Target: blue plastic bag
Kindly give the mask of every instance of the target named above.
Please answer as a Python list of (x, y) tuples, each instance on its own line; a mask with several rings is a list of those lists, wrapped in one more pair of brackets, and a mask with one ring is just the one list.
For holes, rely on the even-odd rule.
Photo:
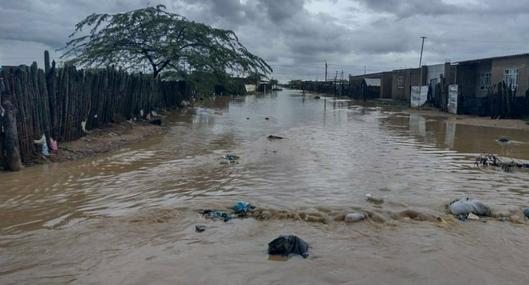
[(251, 204), (245, 201), (237, 201), (232, 208), (235, 214), (245, 214), (251, 210)]

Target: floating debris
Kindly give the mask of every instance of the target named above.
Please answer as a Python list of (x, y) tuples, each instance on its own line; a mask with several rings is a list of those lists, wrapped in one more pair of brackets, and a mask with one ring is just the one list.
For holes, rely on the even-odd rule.
[(222, 221), (226, 222), (230, 220), (234, 218), (230, 215), (222, 211), (206, 209), (207, 210), (202, 210), (199, 212), (207, 218), (219, 220), (224, 220)]
[(452, 214), (457, 217), (461, 220), (465, 220), (470, 217), (468, 215), (473, 214), (481, 217), (485, 216), (486, 217), (491, 216), (491, 211), (490, 207), (489, 207), (478, 200), (472, 199), (467, 197), (452, 201), (449, 205), (449, 209)]
[(271, 140), (279, 140), (284, 139), (284, 137), (273, 135), (269, 135), (267, 138)]
[(513, 159), (501, 158), (493, 154), (488, 154), (484, 155), (480, 155), (480, 157), (476, 158), (475, 165), (480, 168), (481, 166), (486, 167), (491, 166), (496, 167), (500, 167), (506, 172), (511, 172), (513, 168), (529, 168), (529, 162), (516, 161)]
[(345, 215), (344, 220), (347, 223), (354, 223), (359, 222), (366, 219), (366, 215), (362, 213), (358, 212), (353, 212), (355, 213), (349, 213)]
[(237, 201), (232, 208), (235, 214), (240, 215), (244, 215), (251, 211), (251, 210), (255, 208), (255, 207), (250, 204), (249, 202), (243, 201)]
[(196, 225), (195, 227), (195, 231), (198, 232), (204, 232), (206, 230), (206, 226), (204, 225)]
[(226, 154), (224, 157), (224, 159), (230, 163), (237, 163), (240, 158), (240, 157), (234, 154)]
[(304, 258), (307, 258), (309, 255), (308, 251), (309, 245), (305, 241), (298, 237), (294, 235), (287, 235), (285, 236), (281, 236), (275, 239), (268, 244), (268, 254), (273, 255), (289, 256), (291, 254), (295, 254), (300, 255)]
[(367, 201), (373, 203), (377, 204), (381, 204), (384, 203), (384, 199), (379, 197), (374, 196), (370, 193), (369, 193), (365, 195)]
[(476, 215), (472, 213), (470, 213), (467, 218), (467, 219), (472, 220), (478, 220), (480, 219), (479, 216)]
[(508, 137), (503, 137), (503, 136), (499, 138), (496, 141), (499, 143), (508, 143), (512, 140)]

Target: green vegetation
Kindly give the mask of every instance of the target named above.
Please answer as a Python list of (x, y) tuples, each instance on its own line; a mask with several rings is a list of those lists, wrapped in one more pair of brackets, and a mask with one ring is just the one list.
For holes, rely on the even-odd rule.
[(138, 71), (148, 68), (156, 79), (164, 72), (171, 71), (176, 73), (189, 74), (204, 72), (217, 75), (222, 74), (260, 74), (265, 75), (273, 71), (271, 67), (261, 58), (249, 52), (241, 43), (233, 31), (214, 28), (207, 25), (191, 21), (177, 14), (168, 12), (165, 6), (159, 5), (155, 7), (150, 7), (117, 14), (92, 14), (76, 25), (75, 30), (70, 36), (71, 40), (65, 45), (63, 57), (69, 59), (71, 63), (87, 67), (115, 66), (129, 70)]

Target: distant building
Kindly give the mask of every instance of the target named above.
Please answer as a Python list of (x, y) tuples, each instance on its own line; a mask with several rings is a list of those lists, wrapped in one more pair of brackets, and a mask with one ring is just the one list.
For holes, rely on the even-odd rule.
[(374, 73), (362, 75), (352, 76), (349, 77), (349, 82), (353, 91), (353, 97), (363, 98), (362, 96), (367, 93), (367, 98), (391, 98), (392, 84), (392, 72), (381, 72), (379, 73)]

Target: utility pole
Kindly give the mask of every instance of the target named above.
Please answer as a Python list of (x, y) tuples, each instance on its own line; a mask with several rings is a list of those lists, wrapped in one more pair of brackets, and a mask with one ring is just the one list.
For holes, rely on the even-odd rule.
[(325, 61), (325, 82), (327, 82), (328, 67), (327, 61)]
[(368, 74), (367, 73), (366, 65), (364, 65), (364, 75)]
[(422, 67), (422, 59), (423, 55), (424, 45), (425, 39), (428, 37), (422, 36), (421, 35), (422, 42), (420, 55), (420, 59), (419, 68)]

